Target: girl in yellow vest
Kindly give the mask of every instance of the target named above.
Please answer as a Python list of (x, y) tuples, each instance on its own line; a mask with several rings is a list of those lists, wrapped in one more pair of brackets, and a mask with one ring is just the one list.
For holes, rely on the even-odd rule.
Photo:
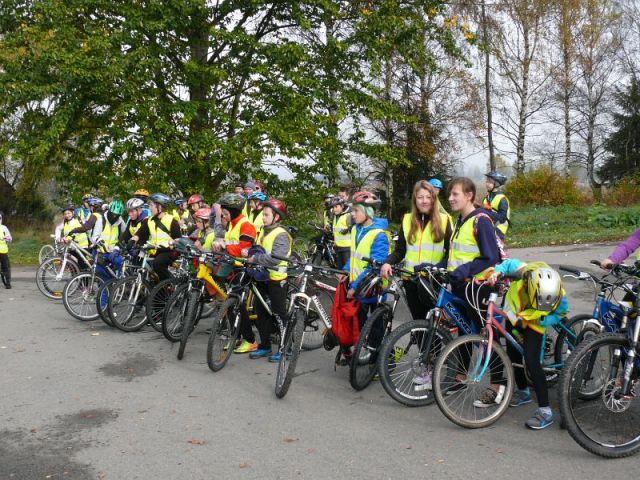
[[(412, 195), (412, 205), (411, 212), (404, 215), (394, 252), (386, 258), (380, 274), (387, 279), (392, 274), (392, 266), (404, 260), (405, 268), (412, 271), (417, 267), (427, 264), (445, 267), (448, 257), (449, 245), (452, 229), (450, 217), (439, 209), (440, 204), (433, 186), (423, 179), (415, 184)], [(427, 297), (417, 284), (406, 278), (404, 282), (404, 287), (410, 312), (414, 319), (426, 319), (426, 313), (435, 306), (433, 300)]]
[[(88, 244), (91, 245), (95, 244), (99, 239), (102, 232), (103, 224), (103, 220), (102, 210), (103, 200), (97, 197), (92, 197), (87, 202), (90, 209), (90, 214), (83, 224), (73, 229), (69, 233), (69, 235), (80, 233), (86, 233), (88, 240)], [(71, 237), (65, 237), (65, 240), (69, 241)], [(75, 238), (78, 240), (79, 236)]]
[(336, 195), (330, 202), (333, 214), (333, 233), (337, 267), (341, 269), (349, 261), (351, 245), (351, 213), (350, 209), (342, 197)]
[(12, 237), (10, 231), (3, 223), (3, 218), (4, 214), (0, 210), (0, 272), (2, 275), (2, 280), (6, 289), (11, 289), (11, 272), (8, 251), (9, 253), (8, 244), (12, 242)]
[(251, 194), (250, 194), (247, 200), (249, 207), (249, 212), (248, 217), (249, 221), (253, 224), (256, 229), (256, 234), (259, 235), (264, 225), (263, 214), (263, 203), (267, 198), (265, 194), (259, 191), (255, 191)]
[(211, 214), (211, 208), (202, 208), (195, 212), (193, 216), (196, 226), (196, 230), (191, 234), (190, 238), (194, 239), (195, 244), (198, 249), (205, 252), (210, 252), (212, 249), (213, 243), (215, 239), (215, 234), (213, 230), (209, 225)]
[(485, 174), (486, 179), (485, 184), (487, 191), (487, 195), (483, 201), (483, 207), (487, 210), (487, 214), (491, 217), (494, 222), (503, 239), (509, 227), (511, 214), (510, 203), (507, 197), (498, 190), (507, 182), (507, 177), (504, 175), (495, 171)]
[[(529, 428), (538, 430), (545, 428), (553, 423), (553, 414), (549, 404), (546, 376), (540, 363), (541, 351), (544, 347), (543, 341), (545, 329), (549, 326), (559, 323), (568, 312), (568, 304), (560, 275), (543, 262), (538, 262), (527, 264), (515, 259), (509, 259), (496, 266), (494, 273), (486, 272), (491, 284), (500, 276), (507, 275), (518, 279), (511, 282), (505, 298), (503, 310), (509, 316), (506, 320), (513, 335), (521, 340), (524, 353), (524, 362), (531, 378), (536, 395), (538, 407), (534, 414), (525, 424)], [(530, 403), (532, 398), (523, 368), (514, 368), (517, 389), (512, 396), (510, 406), (516, 407)], [(476, 408), (485, 408), (495, 404), (495, 395), (490, 392), (496, 392), (500, 386), (494, 383), (473, 403)], [(513, 363), (523, 364), (523, 357), (510, 342), (507, 342), (507, 352)]]
[[(75, 213), (74, 205), (68, 204), (62, 208), (63, 217), (63, 221), (55, 227), (55, 238), (57, 242), (62, 242), (64, 238), (68, 236), (70, 231), (81, 226), (80, 221), (75, 216), (74, 211)], [(86, 248), (88, 245), (88, 237), (84, 234), (76, 236), (76, 241), (81, 248)]]
[[(258, 288), (263, 296), (269, 298), (272, 312), (280, 318), (282, 322), (286, 322), (287, 302), (287, 290), (286, 286), (287, 272), (287, 262), (274, 259), (271, 254), (286, 257), (291, 256), (292, 239), (287, 230), (281, 226), (281, 222), (288, 214), (287, 206), (280, 199), (270, 198), (264, 204), (264, 228), (258, 239), (259, 251), (252, 252), (251, 261), (267, 267), (273, 267), (268, 270), (268, 280), (260, 283)], [(258, 318), (256, 324), (260, 338), (260, 344), (249, 355), (250, 359), (269, 357), (269, 362), (278, 362), (280, 358), (280, 352), (272, 353), (271, 335), (277, 327), (274, 317), (268, 314), (260, 302), (256, 301), (254, 305)], [(249, 249), (243, 249), (243, 256), (249, 255)]]
[(123, 202), (119, 200), (114, 200), (109, 204), (109, 209), (105, 214), (103, 218), (103, 227), (100, 238), (103, 242), (104, 251), (112, 252), (114, 248), (119, 242), (120, 236), (125, 229), (125, 223), (122, 217), (125, 212), (125, 206)]

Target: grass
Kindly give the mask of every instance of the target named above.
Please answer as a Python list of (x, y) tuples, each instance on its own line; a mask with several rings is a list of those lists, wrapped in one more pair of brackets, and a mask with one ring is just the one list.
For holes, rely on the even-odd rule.
[(53, 226), (48, 228), (40, 226), (29, 228), (23, 225), (15, 228), (8, 224), (14, 241), (9, 246), (9, 253), (11, 264), (17, 266), (34, 265), (38, 265), (38, 254), (40, 249), (44, 244), (51, 243), (52, 239), (48, 236), (53, 232)]

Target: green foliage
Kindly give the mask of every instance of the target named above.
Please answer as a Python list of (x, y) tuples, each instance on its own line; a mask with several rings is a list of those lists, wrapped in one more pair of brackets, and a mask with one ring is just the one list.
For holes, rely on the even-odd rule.
[(516, 176), (505, 185), (505, 193), (513, 206), (532, 205), (549, 205), (553, 206), (562, 205), (579, 205), (585, 203), (585, 198), (578, 188), (575, 179), (569, 176), (565, 176), (546, 167), (541, 167)]
[(604, 201), (607, 205), (624, 207), (638, 203), (640, 203), (640, 169), (638, 169), (626, 175), (614, 184), (611, 188), (607, 190)]

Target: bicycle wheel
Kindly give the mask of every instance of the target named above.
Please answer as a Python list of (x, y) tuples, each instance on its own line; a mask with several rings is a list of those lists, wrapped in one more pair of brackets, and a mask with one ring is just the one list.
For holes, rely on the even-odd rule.
[(221, 370), (226, 364), (229, 359), (232, 352), (240, 331), (241, 312), (239, 306), (239, 299), (236, 297), (229, 297), (219, 308), (218, 313), (214, 320), (207, 347), (207, 362), (210, 369), (214, 372)]
[[(302, 348), (305, 350), (314, 350), (319, 348), (323, 345), (324, 334), (326, 327), (320, 314), (318, 313), (317, 308), (312, 301), (309, 313), (305, 318)], [(313, 294), (317, 295), (320, 303), (324, 311), (330, 318), (333, 305), (334, 297), (328, 291), (319, 289), (314, 289)]]
[(96, 299), (96, 308), (99, 315), (100, 319), (108, 325), (112, 327), (114, 326), (109, 316), (108, 312), (108, 308), (110, 288), (118, 281), (115, 277), (104, 282), (100, 287), (97, 292)]
[(451, 341), (452, 337), (448, 330), (443, 328), (438, 328), (434, 333), (429, 351), (426, 351), (426, 345), (431, 328), (431, 322), (427, 320), (413, 320), (398, 327), (387, 336), (380, 348), (378, 359), (378, 371), (382, 385), (389, 396), (401, 404), (412, 407), (429, 405), (435, 401), (431, 380), (436, 359), (445, 345)]
[[(629, 338), (622, 334), (603, 334), (591, 338), (581, 343), (568, 360), (560, 382), (559, 391), (560, 411), (570, 435), (581, 447), (594, 454), (609, 458), (619, 458), (629, 456), (640, 450), (640, 371), (637, 360), (632, 373), (634, 384), (630, 395), (624, 396), (621, 391), (626, 355), (630, 347)], [(590, 390), (598, 390), (598, 395), (585, 400), (581, 392), (586, 388)]]
[(82, 321), (89, 321), (99, 319), (99, 314), (97, 310), (96, 300), (98, 291), (105, 281), (98, 276), (90, 273), (84, 273), (75, 276), (67, 283), (63, 291), (63, 304), (68, 313), (75, 318)]
[(40, 265), (36, 273), (36, 283), (39, 290), (48, 298), (58, 300), (62, 298), (64, 287), (69, 280), (74, 276), (81, 272), (77, 263), (68, 258), (65, 263), (61, 257), (54, 257), (46, 260)]
[[(576, 347), (578, 342), (584, 337), (590, 336), (599, 333), (599, 327), (600, 323), (589, 314), (579, 314), (565, 320), (564, 324), (571, 333), (561, 329), (557, 336), (554, 348), (554, 360), (556, 364), (563, 364)], [(586, 326), (588, 331), (583, 332)]]
[(150, 290), (150, 287), (147, 281), (140, 279), (137, 275), (123, 278), (114, 284), (110, 292), (109, 298), (108, 309), (109, 316), (115, 327), (126, 332), (132, 332), (141, 329), (147, 321), (145, 307), (146, 299)]
[(56, 250), (53, 246), (49, 244), (44, 244), (41, 248), (38, 254), (39, 264), (41, 264), (47, 259), (52, 257), (56, 254)]
[[(515, 382), (513, 368), (505, 350), (494, 340), (492, 347), (492, 354), (485, 371), (484, 367), (488, 350), (488, 340), (480, 335), (464, 335), (446, 345), (438, 358), (434, 369), (433, 380), (434, 395), (439, 408), (450, 421), (465, 428), (479, 428), (489, 426), (498, 420), (508, 409)], [(501, 399), (495, 405), (479, 408), (473, 404), (492, 383), (504, 387)]]
[(169, 299), (163, 313), (163, 319), (162, 323), (163, 333), (166, 339), (172, 342), (179, 342), (181, 337), (188, 301), (188, 283), (184, 283), (179, 285)]
[(278, 366), (276, 378), (275, 393), (278, 398), (283, 398), (287, 393), (292, 381), (294, 375), (297, 362), (301, 349), (302, 339), (304, 328), (304, 313), (298, 308), (289, 320), (285, 329), (284, 336), (282, 343), (280, 360)]
[(377, 358), (379, 349), (382, 342), (387, 333), (387, 330), (392, 318), (392, 314), (390, 308), (385, 305), (379, 307), (370, 314), (361, 331), (352, 355), (349, 372), (350, 385), (356, 390), (359, 391), (367, 387), (373, 379), (377, 372)]
[(179, 349), (178, 347), (177, 359), (180, 360), (184, 357), (184, 354), (189, 337), (195, 328), (197, 322), (201, 293), (199, 289), (196, 288), (189, 291), (187, 298), (187, 304), (184, 323), (181, 335)]
[(150, 325), (158, 332), (163, 332), (162, 324), (164, 311), (168, 300), (179, 284), (180, 280), (173, 278), (169, 278), (158, 283), (151, 291), (146, 301), (145, 310), (146, 308), (146, 315)]

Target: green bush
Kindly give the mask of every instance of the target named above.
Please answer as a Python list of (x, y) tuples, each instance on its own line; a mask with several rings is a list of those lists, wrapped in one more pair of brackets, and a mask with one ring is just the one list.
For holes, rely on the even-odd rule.
[(513, 206), (530, 205), (546, 206), (567, 205), (581, 205), (587, 202), (585, 195), (580, 191), (573, 177), (563, 175), (546, 167), (542, 167), (537, 169), (531, 170), (517, 176), (508, 182), (505, 188), (505, 193)]

